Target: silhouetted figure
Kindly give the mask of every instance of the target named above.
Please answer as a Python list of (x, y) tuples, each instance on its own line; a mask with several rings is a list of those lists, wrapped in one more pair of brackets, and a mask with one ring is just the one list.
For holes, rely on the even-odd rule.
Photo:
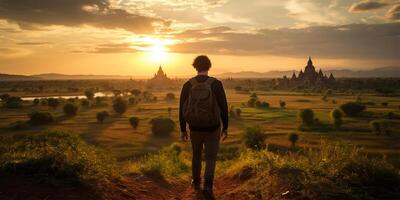
[(182, 141), (187, 141), (188, 137), (185, 124), (189, 124), (190, 134), (190, 138), (193, 152), (192, 165), (192, 184), (195, 190), (200, 190), (201, 178), (202, 151), (204, 147), (206, 164), (205, 168), (203, 194), (208, 199), (213, 199), (213, 184), (217, 153), (219, 148), (219, 141), (222, 136), (222, 140), (226, 139), (228, 126), (228, 107), (225, 92), (222, 83), (217, 79), (208, 76), (208, 72), (211, 67), (211, 62), (207, 56), (202, 55), (197, 57), (193, 63), (193, 67), (197, 70), (198, 75), (192, 78), (183, 85), (180, 100), (179, 116)]

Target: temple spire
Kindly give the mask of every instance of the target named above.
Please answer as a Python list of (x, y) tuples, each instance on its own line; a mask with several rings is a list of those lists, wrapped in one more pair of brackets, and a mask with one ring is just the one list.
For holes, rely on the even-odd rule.
[(312, 56), (309, 56), (308, 63), (309, 66), (313, 65), (313, 63), (311, 57)]

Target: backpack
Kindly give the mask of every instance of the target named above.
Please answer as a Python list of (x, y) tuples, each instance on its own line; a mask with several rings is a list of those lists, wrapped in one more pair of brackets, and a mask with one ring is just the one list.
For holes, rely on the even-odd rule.
[(184, 104), (183, 111), (184, 117), (186, 121), (190, 126), (198, 128), (202, 128), (215, 126), (219, 125), (220, 121), (220, 109), (218, 105), (215, 97), (211, 88), (212, 83), (215, 81), (215, 78), (210, 77), (204, 82), (199, 82), (195, 79), (197, 78), (193, 78), (189, 81), (192, 86), (190, 90), (189, 95), (187, 99)]

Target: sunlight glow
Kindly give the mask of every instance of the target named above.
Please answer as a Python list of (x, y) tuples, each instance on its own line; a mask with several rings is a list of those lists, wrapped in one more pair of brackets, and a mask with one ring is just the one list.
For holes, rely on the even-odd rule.
[(162, 64), (169, 61), (172, 57), (170, 52), (169, 51), (168, 46), (172, 45), (176, 43), (176, 40), (170, 38), (166, 38), (151, 36), (144, 36), (140, 37), (137, 37), (129, 39), (129, 42), (136, 44), (135, 49), (139, 50), (139, 51), (143, 52), (144, 60), (151, 63), (156, 64)]

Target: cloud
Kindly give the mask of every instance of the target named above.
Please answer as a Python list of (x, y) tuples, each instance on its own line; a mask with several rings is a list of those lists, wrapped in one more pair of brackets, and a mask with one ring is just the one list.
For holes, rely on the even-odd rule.
[(0, 47), (0, 58), (16, 58), (26, 56), (32, 53), (30, 50), (26, 49), (16, 48)]
[(232, 55), (271, 55), (295, 57), (304, 57), (310, 55), (326, 58), (377, 59), (399, 59), (400, 55), (400, 23), (390, 23), (386, 24), (355, 24), (336, 26), (321, 26), (298, 29), (290, 29), (286, 28), (278, 29), (262, 29), (255, 33), (240, 33), (234, 32), (226, 27), (202, 30), (195, 30), (185, 31), (175, 36), (182, 39), (181, 43), (170, 47), (172, 52), (191, 53), (202, 53)]
[(15, 44), (20, 45), (24, 45), (31, 46), (35, 46), (50, 45), (55, 43), (45, 42), (20, 42)]
[(372, 10), (380, 9), (385, 7), (389, 5), (388, 3), (382, 1), (366, 0), (362, 0), (364, 1), (357, 2), (352, 5), (349, 9), (350, 12), (360, 12)]
[(162, 19), (154, 17), (149, 17), (131, 13), (123, 9), (118, 8), (113, 8), (108, 0), (42, 0), (38, 1), (26, 0), (0, 0), (0, 18), (17, 24), (23, 29), (39, 29), (44, 26), (59, 25), (74, 27), (78, 26), (87, 25), (100, 28), (113, 29), (123, 29), (131, 32), (140, 33), (149, 33), (154, 31), (156, 24), (160, 24), (161, 27), (169, 22)]
[(400, 20), (400, 2), (399, 4), (395, 4), (392, 8), (390, 8), (386, 14), (386, 18), (390, 20)]
[(218, 23), (232, 23), (247, 24), (251, 24), (251, 20), (246, 18), (239, 17), (228, 14), (217, 12), (213, 12), (215, 13), (205, 15), (204, 18), (209, 21), (211, 22)]
[(123, 53), (132, 53), (137, 52), (137, 50), (133, 48), (131, 44), (129, 43), (119, 43), (117, 44), (112, 43), (108, 44), (101, 44), (90, 50), (85, 51), (81, 50), (76, 50), (71, 52), (78, 53), (93, 53), (104, 54)]

